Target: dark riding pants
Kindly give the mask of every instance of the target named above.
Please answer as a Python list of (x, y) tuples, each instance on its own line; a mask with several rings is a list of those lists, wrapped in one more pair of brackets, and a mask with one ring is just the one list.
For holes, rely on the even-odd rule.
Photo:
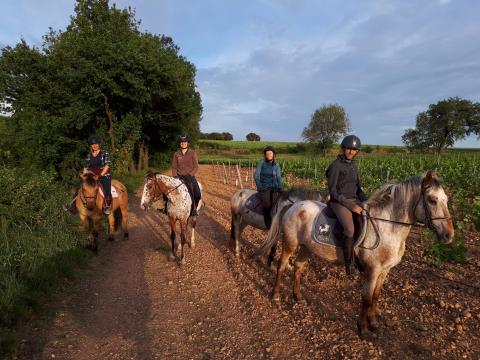
[(272, 219), (271, 212), (271, 211), (273, 199), (273, 195), (274, 191), (270, 189), (266, 189), (259, 192), (262, 204), (263, 211), (265, 224), (268, 230), (270, 227)]
[(101, 185), (105, 196), (110, 196), (111, 194), (111, 176), (110, 174), (106, 174), (106, 175), (100, 177), (99, 180), (99, 181)]
[(343, 233), (345, 237), (349, 238), (353, 238), (355, 229), (354, 224), (353, 216), (353, 212), (344, 206), (336, 202), (331, 201), (329, 204), (343, 228)]

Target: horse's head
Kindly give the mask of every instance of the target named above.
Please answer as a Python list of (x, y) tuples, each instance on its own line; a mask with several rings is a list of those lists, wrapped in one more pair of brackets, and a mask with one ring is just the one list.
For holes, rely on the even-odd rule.
[(141, 202), (140, 206), (143, 210), (147, 210), (151, 203), (157, 199), (161, 194), (160, 188), (157, 183), (156, 174), (149, 171), (145, 178), (144, 185)]
[(421, 177), (421, 196), (416, 207), (415, 212), (416, 218), (422, 221), (435, 232), (438, 240), (443, 243), (449, 243), (453, 240), (454, 232), (453, 222), (452, 222), (448, 208), (448, 198), (441, 183), (434, 170), (429, 170)]
[(94, 210), (96, 206), (96, 200), (98, 192), (99, 187), (98, 180), (99, 177), (92, 172), (88, 171), (84, 171), (79, 174), (82, 181), (81, 187), (79, 195), (84, 207), (90, 211)]

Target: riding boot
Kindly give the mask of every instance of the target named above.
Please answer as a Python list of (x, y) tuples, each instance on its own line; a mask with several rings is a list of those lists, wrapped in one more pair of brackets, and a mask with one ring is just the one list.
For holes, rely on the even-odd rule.
[(353, 249), (354, 239), (353, 237), (349, 237), (343, 236), (343, 248), (345, 265), (346, 275), (348, 276), (352, 275), (353, 271)]
[(111, 208), (112, 196), (110, 195), (105, 195), (105, 199), (104, 214), (109, 215), (111, 212)]

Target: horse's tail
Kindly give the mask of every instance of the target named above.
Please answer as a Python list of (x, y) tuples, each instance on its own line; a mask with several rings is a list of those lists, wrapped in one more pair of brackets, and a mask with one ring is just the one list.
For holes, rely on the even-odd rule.
[(280, 227), (282, 219), (286, 211), (294, 204), (290, 204), (282, 208), (280, 212), (277, 212), (272, 220), (272, 223), (266, 240), (261, 246), (255, 253), (255, 256), (266, 254), (266, 253), (276, 242), (280, 233), (281, 228)]

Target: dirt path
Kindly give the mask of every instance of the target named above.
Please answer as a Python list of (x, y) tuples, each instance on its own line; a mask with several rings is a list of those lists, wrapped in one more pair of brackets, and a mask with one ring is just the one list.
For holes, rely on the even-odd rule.
[[(130, 241), (100, 242), (99, 254), (84, 272), (55, 295), (49, 304), (50, 314), (32, 320), (23, 331), (24, 341), (15, 358), (22, 359), (190, 359), (329, 358), (465, 358), (478, 358), (480, 326), (478, 263), (443, 269), (431, 277), (429, 268), (414, 260), (420, 250), (413, 246), (407, 260), (395, 268), (386, 286), (381, 307), (384, 312), (384, 324), (375, 343), (359, 340), (355, 333), (360, 288), (358, 282), (346, 279), (341, 269), (321, 262), (317, 259), (312, 260), (304, 280), (305, 304), (296, 304), (291, 297), (291, 282), (287, 279), (282, 293), (283, 303), (279, 307), (272, 304), (269, 297), (273, 282), (273, 274), (265, 267), (263, 259), (252, 259), (251, 254), (265, 236), (263, 232), (248, 228), (244, 231), (241, 258), (235, 258), (228, 244), (229, 228), (229, 200), (236, 188), (219, 182), (213, 175), (210, 167), (202, 166), (198, 177), (204, 186), (206, 206), (201, 213), (197, 227), (196, 248), (187, 250), (187, 263), (182, 268), (166, 259), (170, 248), (166, 217), (153, 211), (141, 212), (138, 197), (131, 196)], [(453, 286), (448, 281), (449, 273), (452, 280), (460, 281)]]

